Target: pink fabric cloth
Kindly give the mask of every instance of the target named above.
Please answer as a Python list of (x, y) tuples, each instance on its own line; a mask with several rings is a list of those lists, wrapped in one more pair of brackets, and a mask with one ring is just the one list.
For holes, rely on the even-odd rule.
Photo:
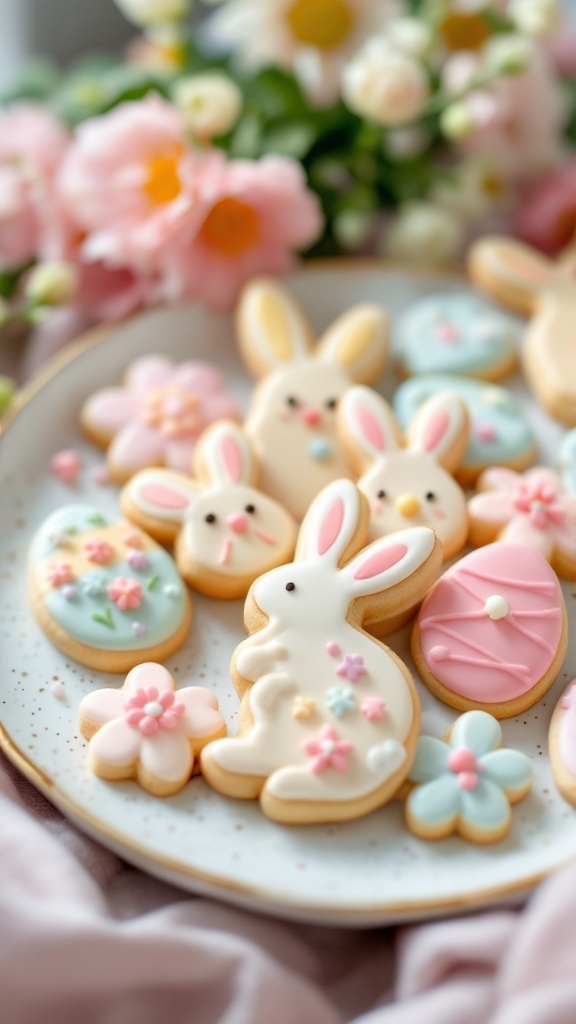
[[(0, 1021), (4, 1024), (268, 1024), (552, 1024), (573, 1024), (576, 1019), (576, 976), (575, 972), (576, 864), (542, 885), (522, 911), (494, 911), (400, 929), (346, 930), (290, 924), (189, 895), (132, 868), (75, 829), (0, 755)], [(62, 316), (38, 332), (21, 365), (15, 345), (13, 370), (23, 376), (61, 342), (72, 327)]]

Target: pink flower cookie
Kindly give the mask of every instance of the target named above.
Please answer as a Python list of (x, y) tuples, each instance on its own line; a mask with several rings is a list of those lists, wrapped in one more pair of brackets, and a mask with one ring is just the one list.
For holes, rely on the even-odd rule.
[(460, 710), (480, 709), (498, 718), (512, 717), (535, 703), (555, 681), (563, 661), (567, 642), (566, 612), (559, 582), (546, 560), (529, 546), (512, 543), (498, 543), (485, 546), (463, 558), (448, 570), (433, 587), (421, 607), (412, 637), (412, 653), (418, 671), (426, 686), (442, 701)]
[(223, 382), (219, 371), (207, 364), (196, 362), (187, 362), (177, 365), (163, 356), (147, 356), (131, 364), (126, 374), (124, 387), (107, 388), (96, 392), (87, 400), (81, 412), (81, 424), (88, 436), (98, 445), (107, 449), (107, 464), (110, 476), (117, 483), (123, 483), (139, 470), (151, 466), (163, 465), (182, 472), (189, 473), (196, 440), (210, 423), (225, 416), (237, 421), (240, 416), (237, 405), (223, 389)]
[(566, 493), (559, 477), (553, 470), (539, 467), (520, 474), (504, 468), (491, 468), (482, 474), (478, 483), (479, 493), (468, 502), (470, 522), (470, 541), (476, 547), (497, 539), (525, 544), (537, 551), (548, 561), (559, 575), (569, 579), (576, 579), (576, 496)]
[(576, 807), (576, 679), (573, 679), (562, 695), (556, 706), (552, 716), (549, 732), (549, 755), (552, 772), (557, 788), (565, 799)]
[(213, 740), (226, 734), (226, 726), (218, 710), (218, 702), (214, 694), (202, 687), (188, 687), (177, 691), (172, 676), (163, 666), (151, 662), (137, 665), (130, 671), (121, 690), (107, 688), (90, 693), (82, 700), (79, 710), (80, 731), (89, 741), (89, 763), (93, 772), (101, 778), (114, 781), (133, 779), (154, 796), (169, 796), (181, 790), (199, 767), (198, 759), (201, 750)]

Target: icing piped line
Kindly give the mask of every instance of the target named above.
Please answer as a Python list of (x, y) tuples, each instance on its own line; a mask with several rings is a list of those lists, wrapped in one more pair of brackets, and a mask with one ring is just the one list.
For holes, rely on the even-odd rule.
[(232, 540), (228, 537), (224, 537), (219, 558), (219, 565), (227, 565), (229, 561), (232, 548)]
[[(526, 677), (529, 673), (529, 666), (517, 665), (507, 662), (493, 654), (493, 661), (489, 663), (491, 667), (497, 666), (508, 673), (522, 683), (526, 684)], [(465, 646), (484, 656), (486, 651), (469, 639), (460, 636), (452, 630), (443, 625), (436, 625), (439, 632), (461, 643)], [(466, 660), (466, 664), (475, 665), (485, 664), (485, 661), (480, 662), (476, 659), (471, 658)], [(427, 623), (423, 622), (419, 625), (421, 630), (426, 629), (428, 625), (436, 624), (431, 622)], [(444, 660), (451, 660), (449, 657)]]
[[(518, 633), (539, 646), (549, 654), (554, 656), (555, 648), (543, 638), (536, 634), (524, 628), (515, 621), (515, 611), (509, 610), (507, 616), (498, 621), (508, 625)], [(460, 578), (460, 574), (468, 571), (469, 575), (476, 576), (481, 575), (472, 571), (460, 568), (460, 573), (456, 569), (453, 577), (455, 584), (459, 586), (471, 597), (475, 600), (482, 602), (484, 599), (480, 596)], [(455, 615), (451, 618), (455, 621), (460, 617)], [(492, 582), (489, 578), (485, 582)]]
[(454, 578), (463, 573), (485, 581), (486, 582), (507, 586), (519, 589), (529, 590), (556, 591), (556, 584), (548, 581), (517, 581), (504, 577), (496, 576), (476, 570), (471, 569), (467, 566), (461, 566), (455, 567), (454, 574)]

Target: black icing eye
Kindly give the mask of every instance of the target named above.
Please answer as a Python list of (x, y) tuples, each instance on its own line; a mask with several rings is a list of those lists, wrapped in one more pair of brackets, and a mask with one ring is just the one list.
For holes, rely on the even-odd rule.
[(286, 404), (291, 408), (297, 408), (300, 404), (298, 399), (294, 396), (288, 396), (286, 399)]
[(387, 495), (387, 491), (380, 489), (377, 493), (377, 497), (382, 500), (386, 499)]
[(245, 512), (250, 514), (254, 514), (256, 511), (256, 507), (252, 504), (247, 504), (245, 507)]
[(325, 407), (329, 410), (333, 410), (336, 408), (337, 404), (337, 399), (333, 398), (329, 398), (325, 403)]
[(216, 515), (212, 513), (210, 513), (205, 516), (205, 520), (207, 523), (212, 524), (216, 522)]
[(285, 589), (290, 592), (294, 591), (296, 588), (294, 583), (292, 582), (288, 582)]
[(428, 491), (425, 496), (427, 501), (430, 502), (434, 502), (436, 499), (436, 495), (434, 492)]

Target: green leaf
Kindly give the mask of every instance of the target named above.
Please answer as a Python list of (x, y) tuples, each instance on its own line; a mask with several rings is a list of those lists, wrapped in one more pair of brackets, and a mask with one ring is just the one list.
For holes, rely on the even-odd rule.
[(104, 613), (99, 613), (97, 612), (92, 614), (92, 619), (97, 622), (111, 629), (116, 629), (115, 624), (112, 617), (111, 607), (107, 606)]
[(301, 160), (306, 156), (317, 137), (318, 131), (314, 126), (303, 124), (294, 124), (283, 127), (273, 128), (264, 136), (263, 147), (265, 151)]
[(159, 575), (155, 575), (150, 577), (146, 584), (146, 588), (148, 591), (152, 591), (160, 579)]
[(100, 513), (96, 512), (86, 517), (86, 520), (89, 524), (97, 526), (105, 526), (107, 523), (105, 516)]

